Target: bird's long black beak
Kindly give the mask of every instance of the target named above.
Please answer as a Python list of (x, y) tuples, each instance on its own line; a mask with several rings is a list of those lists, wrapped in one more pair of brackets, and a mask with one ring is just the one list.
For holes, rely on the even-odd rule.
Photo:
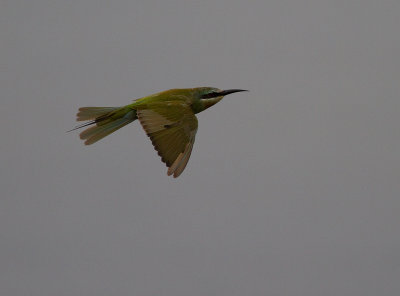
[(233, 93), (247, 91), (249, 90), (235, 89), (227, 89), (229, 90), (224, 90), (218, 93), (218, 96), (225, 96)]

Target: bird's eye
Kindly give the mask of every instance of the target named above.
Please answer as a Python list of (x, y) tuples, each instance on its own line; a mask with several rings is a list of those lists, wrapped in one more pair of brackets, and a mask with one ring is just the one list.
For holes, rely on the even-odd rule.
[(219, 96), (219, 93), (215, 92), (212, 92), (202, 95), (202, 99), (205, 99), (217, 97)]

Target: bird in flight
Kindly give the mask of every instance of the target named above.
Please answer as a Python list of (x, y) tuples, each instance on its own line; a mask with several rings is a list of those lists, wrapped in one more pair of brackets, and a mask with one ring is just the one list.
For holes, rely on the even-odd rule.
[(195, 114), (201, 112), (217, 103), (226, 95), (247, 90), (235, 89), (221, 90), (216, 88), (208, 87), (199, 87), (197, 88), (175, 89), (168, 90), (147, 96), (136, 100), (132, 103), (121, 107), (81, 107), (77, 115), (77, 121), (89, 121), (74, 128), (70, 131), (86, 127), (90, 127), (80, 133), (80, 138), (85, 141), (85, 145), (90, 145), (137, 119), (138, 119), (146, 133), (149, 136), (156, 151), (168, 168), (167, 174), (176, 178), (182, 173), (186, 166), (190, 157), (194, 142), (198, 126), (198, 122)]

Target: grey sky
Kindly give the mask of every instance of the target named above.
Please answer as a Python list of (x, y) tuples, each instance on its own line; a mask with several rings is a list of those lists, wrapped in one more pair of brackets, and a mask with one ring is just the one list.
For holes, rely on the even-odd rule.
[[(347, 0), (169, 1), (88, 0), (74, 1), (48, 0), (0, 0), (0, 90), (1, 102), (0, 187), (0, 295), (33, 295), (138, 295), (142, 296), (265, 295), (299, 296), (342, 295), (399, 295), (400, 291), (400, 82), (400, 1)], [(64, 133), (75, 125), (75, 114), (79, 106), (115, 106), (127, 104), (133, 99), (166, 89), (198, 86), (250, 89), (248, 93), (233, 94), (199, 116), (199, 129), (191, 160), (179, 179), (170, 178), (137, 121), (93, 146), (85, 147), (76, 133)]]

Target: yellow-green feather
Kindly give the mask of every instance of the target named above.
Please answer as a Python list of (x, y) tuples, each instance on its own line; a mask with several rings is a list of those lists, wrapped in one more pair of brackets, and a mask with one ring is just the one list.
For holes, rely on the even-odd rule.
[(168, 176), (173, 174), (176, 178), (182, 173), (189, 159), (195, 138), (197, 127), (197, 119), (189, 106), (181, 102), (172, 102), (161, 107), (159, 104), (148, 104), (145, 109), (138, 109), (137, 113), (139, 120), (147, 134), (150, 138), (154, 147), (163, 161), (168, 166)]
[(78, 128), (91, 125), (95, 125), (85, 130), (80, 134), (80, 138), (85, 141), (85, 145), (90, 145), (98, 141), (117, 130), (130, 123), (136, 119), (136, 111), (129, 108), (123, 107), (84, 107), (79, 109), (79, 113), (77, 115), (78, 120), (94, 120), (85, 124), (76, 128)]

